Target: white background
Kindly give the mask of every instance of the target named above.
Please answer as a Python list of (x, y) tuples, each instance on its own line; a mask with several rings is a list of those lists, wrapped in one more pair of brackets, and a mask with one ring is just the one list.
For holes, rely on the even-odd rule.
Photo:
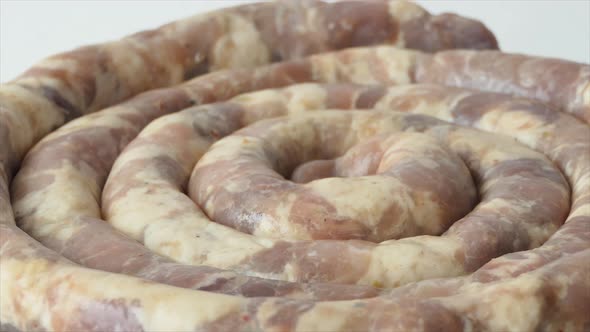
[[(17, 1), (0, 0), (0, 82), (7, 82), (39, 60), (49, 55), (71, 49), (81, 45), (115, 39), (140, 30), (156, 27), (169, 21), (218, 8), (248, 2), (232, 0), (199, 1)], [(495, 33), (504, 51), (558, 57), (586, 63), (590, 63), (590, 0), (551, 1), (545, 0), (505, 1), (500, 0), (478, 1), (464, 1), (417, 0), (420, 4), (433, 13), (452, 12), (481, 20)]]

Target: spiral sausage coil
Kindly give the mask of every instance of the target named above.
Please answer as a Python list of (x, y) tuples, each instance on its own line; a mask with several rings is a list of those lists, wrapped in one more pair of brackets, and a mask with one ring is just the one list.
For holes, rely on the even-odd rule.
[(185, 19), (109, 43), (88, 46), (45, 59), (0, 89), (0, 330), (5, 331), (525, 331), (586, 331), (590, 326), (590, 66), (566, 61), (499, 52), (495, 37), (481, 23), (452, 14), (432, 15), (410, 2), (361, 0), (327, 3), (316, 1), (281, 1), (243, 5)]

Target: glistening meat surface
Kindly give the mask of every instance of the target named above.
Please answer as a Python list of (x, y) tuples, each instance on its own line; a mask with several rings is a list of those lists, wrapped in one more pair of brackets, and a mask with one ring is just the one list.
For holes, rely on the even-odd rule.
[(497, 49), (495, 38), (481, 23), (450, 14), (432, 15), (411, 2), (365, 0), (328, 3), (313, 1), (284, 1), (244, 5), (178, 21), (110, 43), (90, 46), (46, 59), (0, 89), (0, 292), (0, 329), (10, 331), (103, 331), (107, 330), (250, 331), (444, 330), (583, 331), (590, 326), (590, 131), (589, 65), (482, 49)]

